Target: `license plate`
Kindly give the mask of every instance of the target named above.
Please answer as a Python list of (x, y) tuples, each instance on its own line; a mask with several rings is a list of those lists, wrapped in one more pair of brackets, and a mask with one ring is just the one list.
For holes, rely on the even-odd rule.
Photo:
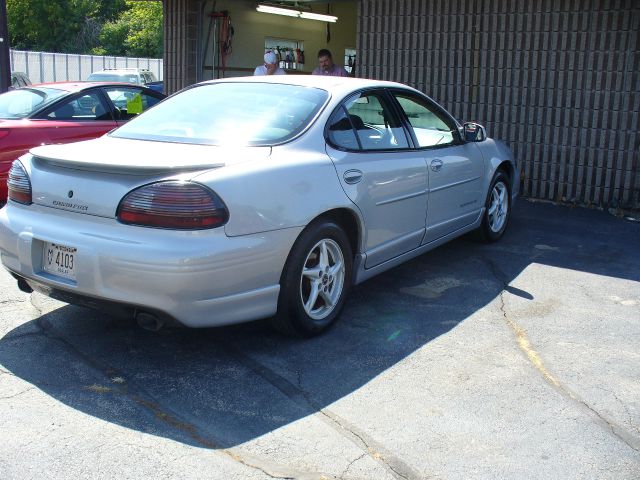
[(45, 242), (43, 256), (43, 268), (46, 272), (76, 281), (76, 256), (77, 248), (57, 244)]

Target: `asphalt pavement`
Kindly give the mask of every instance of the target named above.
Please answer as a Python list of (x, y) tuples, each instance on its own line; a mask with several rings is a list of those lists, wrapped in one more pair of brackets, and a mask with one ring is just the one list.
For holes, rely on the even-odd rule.
[(21, 292), (6, 271), (0, 271), (0, 479), (15, 479), (345, 479), (596, 479), (637, 480), (640, 476), (640, 221), (618, 218), (599, 211), (518, 200), (506, 237), (496, 244), (483, 245), (465, 236), (353, 288), (340, 322), (326, 334), (311, 340), (290, 339), (273, 332), (262, 322), (205, 330), (167, 329), (154, 333), (141, 330), (131, 321)]

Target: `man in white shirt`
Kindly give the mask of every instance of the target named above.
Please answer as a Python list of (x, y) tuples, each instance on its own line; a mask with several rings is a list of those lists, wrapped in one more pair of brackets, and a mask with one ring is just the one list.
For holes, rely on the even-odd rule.
[(286, 73), (283, 69), (279, 67), (276, 54), (272, 51), (267, 51), (264, 55), (264, 64), (256, 67), (253, 76), (271, 75), (285, 75)]

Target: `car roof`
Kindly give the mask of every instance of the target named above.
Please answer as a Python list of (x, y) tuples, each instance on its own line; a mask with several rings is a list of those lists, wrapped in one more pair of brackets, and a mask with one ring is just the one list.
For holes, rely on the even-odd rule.
[(117, 72), (126, 73), (152, 72), (150, 70), (145, 68), (129, 67), (125, 67), (121, 68), (108, 68), (91, 72), (91, 74), (106, 73), (119, 73)]
[(406, 85), (397, 82), (347, 77), (339, 77), (316, 75), (302, 75), (294, 74), (292, 75), (285, 75), (236, 77), (207, 81), (201, 83), (222, 83), (226, 82), (243, 83), (271, 83), (284, 84), (308, 87), (314, 87), (336, 92), (346, 92), (366, 88), (376, 87), (399, 88), (416, 91), (415, 89)]
[(95, 87), (108, 86), (125, 86), (149, 89), (142, 85), (137, 85), (132, 83), (120, 82), (108, 82), (86, 81), (77, 81), (75, 82), (54, 82), (40, 83), (29, 86), (31, 88), (43, 87), (48, 88), (54, 88), (71, 92), (76, 92)]

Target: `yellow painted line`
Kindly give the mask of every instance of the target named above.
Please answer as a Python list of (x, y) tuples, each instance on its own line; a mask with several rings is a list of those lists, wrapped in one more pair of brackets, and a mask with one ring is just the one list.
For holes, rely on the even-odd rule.
[(512, 320), (508, 318), (505, 319), (514, 332), (518, 343), (519, 347), (538, 371), (543, 375), (545, 379), (556, 387), (561, 388), (560, 382), (548, 371), (539, 355), (532, 347), (528, 339), (524, 330)]

